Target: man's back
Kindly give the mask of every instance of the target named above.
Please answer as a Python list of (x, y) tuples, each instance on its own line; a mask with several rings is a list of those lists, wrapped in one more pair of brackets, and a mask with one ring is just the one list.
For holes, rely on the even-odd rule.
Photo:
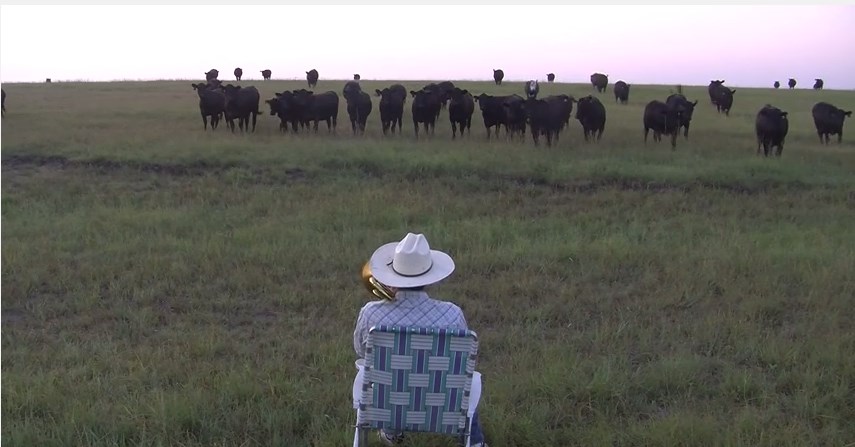
[(426, 292), (402, 290), (397, 293), (394, 301), (374, 301), (365, 305), (360, 312), (354, 333), (354, 349), (360, 358), (364, 358), (365, 345), (369, 329), (376, 325), (394, 325), (467, 329), (466, 321), (461, 309), (453, 303), (431, 299)]

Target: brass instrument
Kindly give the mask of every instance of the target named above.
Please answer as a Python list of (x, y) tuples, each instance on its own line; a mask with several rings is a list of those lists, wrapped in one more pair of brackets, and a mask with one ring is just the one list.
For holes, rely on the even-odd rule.
[(366, 262), (362, 269), (362, 278), (363, 284), (372, 295), (383, 300), (394, 301), (395, 297), (395, 293), (391, 289), (374, 278), (371, 271), (369, 262)]

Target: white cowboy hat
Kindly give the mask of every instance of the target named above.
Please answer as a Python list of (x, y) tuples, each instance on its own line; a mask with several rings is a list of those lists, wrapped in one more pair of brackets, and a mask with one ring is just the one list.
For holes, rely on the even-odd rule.
[(441, 251), (430, 249), (427, 239), (421, 234), (408, 233), (400, 242), (393, 242), (382, 245), (373, 254), (369, 262), (372, 275), (380, 282), (390, 287), (401, 288), (411, 288), (429, 285), (441, 281), (452, 273), (455, 267), (454, 261), (449, 255)]

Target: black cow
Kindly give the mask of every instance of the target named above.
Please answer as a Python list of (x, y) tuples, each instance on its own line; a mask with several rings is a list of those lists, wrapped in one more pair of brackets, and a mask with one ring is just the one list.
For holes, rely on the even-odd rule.
[(595, 73), (590, 76), (590, 80), (592, 85), (598, 92), (602, 92), (606, 91), (608, 82), (608, 75), (600, 73)]
[(553, 139), (557, 139), (563, 123), (562, 121), (565, 108), (560, 101), (556, 100), (549, 101), (545, 100), (538, 100), (534, 98), (528, 98), (523, 105), (530, 130), (535, 146), (539, 146), (539, 137), (544, 134), (547, 139), (547, 146), (551, 146)]
[(359, 81), (361, 78), (360, 74), (355, 74), (354, 73), (353, 78), (355, 81)]
[(312, 69), (312, 70), (306, 72), (306, 76), (308, 85), (311, 89), (312, 88), (316, 87), (319, 77), (318, 71), (316, 69)]
[[(266, 100), (265, 101), (268, 105), (270, 109), (270, 116), (278, 116), (280, 120), (280, 124), (279, 129), (284, 132), (287, 131), (287, 125), (290, 121), (287, 113), (287, 109), (283, 106), (286, 104), (284, 100), (280, 99), (280, 93), (276, 93), (277, 97)], [(296, 132), (296, 126), (295, 129)]]
[[(509, 105), (524, 102), (523, 98), (517, 95), (503, 96), (493, 96), (485, 94), (481, 94), (473, 98), (479, 104), (487, 134), (488, 141), (491, 135), (491, 131), (495, 126), (495, 135), (498, 136), (500, 126), (504, 125), (509, 132), (512, 127), (511, 122), (516, 116), (517, 109), (516, 105), (512, 110), (504, 105), (507, 101)], [(524, 112), (523, 110), (523, 125), (524, 123)]]
[(671, 94), (666, 100), (666, 104), (670, 107), (678, 109), (680, 112), (680, 124), (678, 127), (678, 133), (680, 128), (684, 128), (684, 138), (688, 138), (689, 129), (693, 114), (694, 109), (698, 102), (697, 99), (693, 102), (688, 101), (686, 97), (681, 94)]
[(261, 72), (264, 80), (270, 80), (271, 78), (272, 73), (271, 70), (267, 69), (263, 70)]
[(395, 124), (397, 123), (399, 134), (401, 131), (402, 123), (402, 119), (407, 93), (406, 89), (401, 84), (395, 84), (382, 90), (376, 89), (376, 96), (381, 97), (379, 107), (382, 126), (384, 135), (386, 135), (388, 130), (391, 128), (392, 133), (395, 133)]
[(439, 94), (441, 102), (441, 109), (447, 108), (447, 104), (450, 99), (451, 91), (457, 87), (450, 81), (444, 81), (439, 83), (431, 83), (423, 87), (424, 90), (436, 90)]
[(425, 132), (427, 134), (433, 135), (435, 128), (435, 124), (441, 108), (441, 97), (438, 89), (422, 89), (418, 91), (409, 91), (413, 98), (413, 103), (411, 107), (414, 126), (415, 137), (418, 138), (419, 128), (419, 123), (423, 123)]
[(780, 82), (779, 81), (775, 81), (773, 85), (773, 86), (775, 89), (779, 89), (780, 85)]
[(539, 91), (539, 85), (537, 80), (531, 80), (526, 82), (524, 90), (525, 90), (526, 97), (531, 99), (536, 98)]
[(205, 73), (206, 79), (206, 81), (210, 81), (213, 80), (218, 79), (218, 75), (219, 73), (217, 69), (211, 69), (210, 71)]
[(346, 101), (348, 114), (351, 122), (353, 134), (356, 135), (357, 133), (364, 134), (367, 119), (371, 112), (373, 107), (370, 95), (362, 91), (358, 81), (348, 81), (343, 88), (343, 95)]
[(797, 82), (794, 78), (790, 78), (788, 82), (788, 85), (790, 89), (794, 89), (797, 84)]
[(717, 81), (711, 81), (708, 89), (711, 101), (716, 107), (718, 112), (720, 113), (724, 112), (726, 116), (729, 116), (729, 111), (731, 110), (733, 102), (733, 95), (736, 90), (733, 90), (723, 85), (724, 81)]
[(525, 109), (525, 99), (517, 95), (509, 95), (503, 100), (502, 104), (505, 110), (505, 126), (508, 137), (512, 139), (515, 135), (519, 135), (524, 141), (527, 121), (527, 117)]
[(221, 88), (225, 95), (225, 118), (232, 132), (234, 132), (234, 119), (238, 118), (238, 126), (241, 131), (249, 131), (249, 122), (250, 114), (252, 117), (252, 132), (255, 131), (258, 113), (264, 113), (259, 110), (260, 95), (257, 89), (252, 86), (248, 87), (234, 86), (229, 84)]
[(711, 80), (708, 87), (708, 91), (711, 103), (711, 104), (716, 105), (716, 101), (718, 96), (718, 90), (725, 88), (723, 84), (724, 84), (725, 80)]
[(628, 102), (628, 98), (630, 89), (630, 85), (621, 80), (615, 83), (613, 88), (615, 96), (616, 102), (619, 102), (625, 104)]
[(547, 80), (549, 83), (553, 83), (555, 79), (555, 74), (553, 73), (548, 73), (547, 76)]
[(758, 142), (757, 154), (759, 154), (762, 145), (764, 156), (769, 156), (772, 149), (777, 146), (777, 151), (775, 155), (780, 156), (783, 150), (784, 143), (788, 130), (788, 113), (777, 108), (767, 104), (758, 112), (755, 123), (755, 129)]
[(458, 88), (454, 88), (449, 94), (450, 100), (448, 107), (449, 115), (449, 119), (451, 123), (454, 140), (456, 138), (457, 128), (459, 124), (461, 137), (465, 131), (471, 133), (471, 121), (474, 110), (474, 97), (466, 90), (462, 90)]
[[(221, 116), (225, 111), (225, 95), (219, 90), (214, 90), (207, 88), (207, 85), (202, 83), (193, 83), (192, 86), (196, 91), (199, 98), (199, 106), (200, 112), (203, 122), (204, 129), (207, 130), (208, 123), (207, 117), (211, 116), (211, 126), (212, 130), (217, 128)], [(3, 98), (5, 101), (5, 92)]]
[(241, 68), (235, 68), (234, 73), (235, 76), (237, 81), (240, 81), (242, 76), (243, 72)]
[(815, 85), (814, 83), (813, 89), (818, 90), (822, 90), (824, 86), (824, 81), (820, 78), (816, 78), (815, 81)]
[(595, 97), (590, 95), (580, 98), (577, 102), (577, 107), (576, 118), (582, 126), (585, 140), (589, 142), (589, 135), (593, 140), (596, 134), (596, 141), (600, 140), (604, 130), (606, 119), (606, 110), (602, 103)]
[(842, 143), (843, 127), (844, 121), (846, 117), (851, 117), (853, 111), (845, 111), (825, 102), (818, 102), (812, 109), (812, 114), (817, 132), (821, 143), (829, 144), (829, 135), (838, 134), (838, 143)]
[(569, 125), (569, 121), (572, 115), (573, 105), (575, 99), (571, 96), (563, 94), (559, 95), (553, 95), (543, 98), (544, 101), (557, 103), (561, 121), (561, 125), (559, 131), (563, 131), (565, 127)]
[(493, 77), (496, 85), (501, 85), (504, 77), (504, 73), (503, 70), (499, 69), (494, 69), (493, 72)]
[[(0, 95), (2, 99), (0, 99), (0, 107), (2, 107), (2, 109), (0, 112), (1, 115), (2, 113), (2, 116), (5, 116), (5, 111), (6, 111), (5, 107), (5, 103), (6, 95), (5, 90), (0, 89)], [(204, 114), (203, 116), (203, 122), (205, 119)], [(195, 90), (195, 85), (194, 88)], [(207, 128), (207, 123), (206, 126)]]
[(644, 142), (646, 146), (649, 131), (653, 130), (653, 137), (654, 141), (659, 142), (662, 138), (662, 134), (669, 135), (671, 139), (672, 150), (676, 148), (676, 141), (678, 132), (681, 125), (681, 108), (667, 104), (657, 100), (653, 100), (646, 105), (643, 116), (644, 136)]
[(336, 130), (339, 105), (339, 96), (333, 91), (328, 91), (323, 93), (315, 94), (311, 91), (302, 89), (293, 91), (294, 97), (293, 103), (297, 112), (303, 121), (307, 123), (313, 122), (313, 130), (317, 134), (320, 121), (325, 121), (328, 127), (328, 132), (333, 132)]
[(304, 112), (297, 103), (294, 91), (285, 91), (281, 93), (275, 93), (276, 98), (266, 101), (270, 106), (270, 115), (279, 115), (280, 121), (280, 130), (287, 131), (287, 124), (290, 123), (292, 131), (296, 133), (298, 130), (298, 123), (301, 129), (306, 129), (308, 120), (304, 116)]

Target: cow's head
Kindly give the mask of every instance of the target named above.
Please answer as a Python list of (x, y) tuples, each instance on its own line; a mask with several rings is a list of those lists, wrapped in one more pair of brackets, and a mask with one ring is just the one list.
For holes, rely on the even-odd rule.
[(276, 98), (272, 98), (265, 101), (269, 106), (270, 108), (270, 115), (276, 115), (279, 110), (280, 101), (278, 97)]
[(345, 85), (342, 92), (343, 96), (347, 99), (351, 99), (357, 97), (361, 91), (361, 87), (358, 82), (354, 81), (348, 81)]

